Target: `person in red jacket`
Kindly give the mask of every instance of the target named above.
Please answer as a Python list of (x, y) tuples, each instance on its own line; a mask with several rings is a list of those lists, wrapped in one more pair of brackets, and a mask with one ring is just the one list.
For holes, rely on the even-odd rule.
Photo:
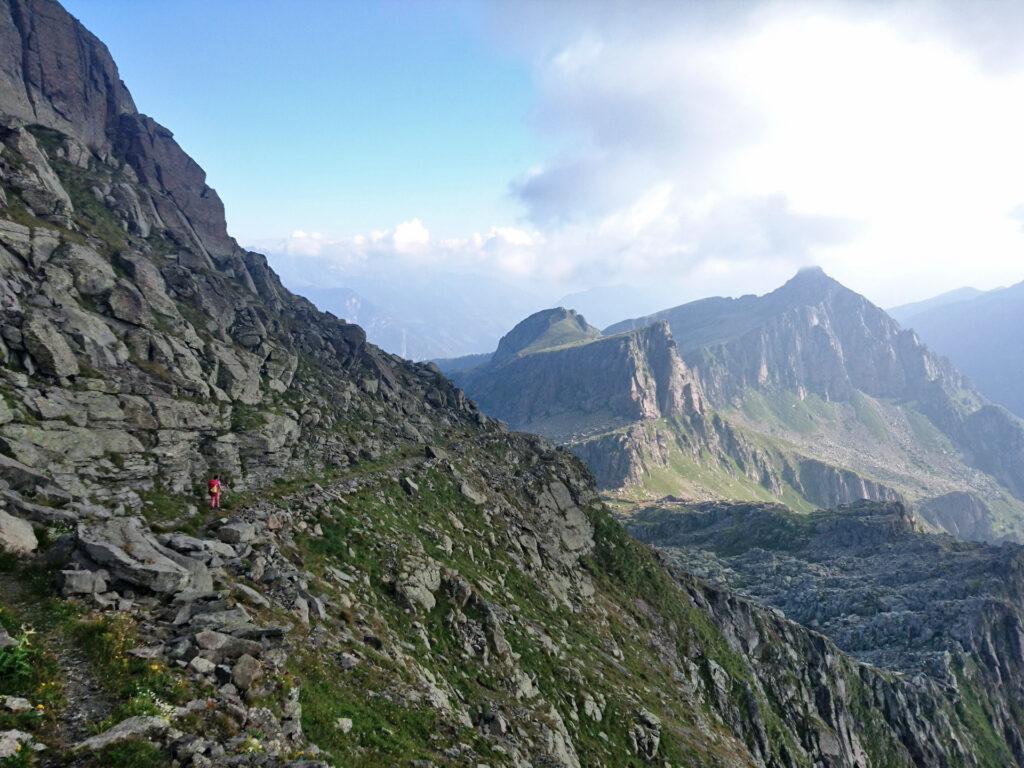
[(211, 509), (216, 509), (220, 507), (221, 485), (221, 481), (219, 475), (216, 475), (208, 481), (208, 489), (210, 500), (210, 505)]

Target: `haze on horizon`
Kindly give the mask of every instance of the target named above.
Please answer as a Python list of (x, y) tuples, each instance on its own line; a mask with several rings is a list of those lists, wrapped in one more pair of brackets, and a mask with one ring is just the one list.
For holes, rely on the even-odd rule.
[(194, 0), (126, 6), (115, 0), (71, 0), (67, 7), (109, 45), (140, 109), (174, 128), (179, 141), (202, 165), (225, 201), (231, 231), (242, 243), (263, 250), (292, 283), (342, 286), (418, 273), (459, 276), (460, 290), (508, 284), (541, 305), (587, 289), (628, 285), (653, 309), (711, 294), (766, 293), (804, 265), (815, 264), (884, 307), (913, 301), (964, 285), (989, 288), (1024, 280), (1024, 51), (1024, 6), (1010, 2), (897, 2), (599, 3), (298, 3), (210, 4)]

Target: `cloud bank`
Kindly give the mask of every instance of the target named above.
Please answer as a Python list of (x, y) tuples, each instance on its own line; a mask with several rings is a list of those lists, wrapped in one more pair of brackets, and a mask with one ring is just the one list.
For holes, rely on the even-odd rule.
[(555, 149), (509, 181), (508, 192), (523, 210), (520, 220), (485, 224), (480, 231), (455, 238), (438, 238), (415, 216), (387, 230), (334, 239), (298, 232), (278, 246), (284, 253), (313, 256), (340, 270), (439, 268), (528, 283), (552, 296), (602, 285), (678, 286), (679, 302), (714, 292), (734, 294), (771, 289), (797, 267), (815, 262), (882, 304), (893, 304), (968, 283), (985, 287), (1024, 278), (1024, 141), (1024, 54), (1018, 43), (1024, 30), (1024, 7), (1016, 3), (832, 3), (542, 4), (513, 3), (495, 8), (494, 39), (529, 65), (539, 94), (529, 122)]

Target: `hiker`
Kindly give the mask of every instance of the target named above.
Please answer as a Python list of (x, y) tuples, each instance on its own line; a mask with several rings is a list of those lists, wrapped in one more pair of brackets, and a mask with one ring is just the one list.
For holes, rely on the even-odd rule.
[(220, 507), (221, 485), (221, 481), (219, 475), (215, 475), (208, 481), (208, 490), (210, 498), (210, 509), (217, 509)]

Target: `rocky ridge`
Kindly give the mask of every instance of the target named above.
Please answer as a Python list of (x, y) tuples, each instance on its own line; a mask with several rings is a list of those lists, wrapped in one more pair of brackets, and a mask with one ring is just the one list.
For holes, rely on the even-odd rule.
[(995, 546), (958, 541), (949, 536), (923, 533), (915, 516), (900, 504), (862, 503), (800, 517), (780, 506), (713, 503), (644, 510), (628, 522), (631, 533), (663, 550), (673, 563), (722, 587), (734, 589), (833, 639), (843, 650), (866, 662), (910, 676), (926, 675), (957, 691), (969, 669), (978, 673), (990, 695), (981, 705), (996, 731), (1006, 738), (1014, 760), (1019, 761), (1024, 750), (1018, 704), (1024, 694), (1024, 659), (1019, 641), (1024, 634), (1024, 548), (1016, 545)]
[[(814, 456), (828, 462), (865, 470), (917, 499), (963, 491), (1009, 503), (1020, 517), (1020, 502), (1024, 497), (1024, 423), (1005, 410), (986, 401), (948, 361), (931, 353), (912, 330), (904, 330), (882, 310), (817, 269), (803, 270), (782, 287), (766, 295), (707, 299), (609, 327), (610, 334), (656, 321), (668, 321), (687, 365), (697, 374), (709, 402), (755, 431), (778, 431), (779, 417), (752, 413), (751, 402), (762, 395), (782, 400), (793, 395), (801, 401), (814, 400), (835, 411), (831, 418), (852, 406), (860, 417), (865, 409), (887, 411), (883, 417), (866, 416), (876, 442), (903, 442), (887, 461), (871, 467), (872, 445), (861, 452), (841, 450), (838, 456)], [(921, 460), (905, 457), (921, 450), (922, 439), (915, 434), (908, 442), (892, 430), (895, 422), (919, 422), (922, 415), (959, 458), (945, 472), (958, 475), (957, 487), (943, 487), (941, 475), (920, 482)], [(785, 438), (813, 455), (812, 443), (826, 443), (825, 435), (813, 434), (802, 440), (799, 431), (782, 429)], [(890, 479), (885, 477), (885, 464), (906, 464)], [(932, 450), (924, 463), (942, 464), (942, 452)], [(857, 435), (843, 434), (841, 441), (848, 445), (864, 443)], [(1001, 491), (973, 474), (983, 473), (1000, 485)]]
[[(699, 387), (679, 357), (666, 324), (656, 325), (620, 336), (594, 339), (589, 334), (552, 347), (545, 346), (534, 321), (543, 318), (545, 332), (549, 326), (543, 312), (521, 322), (500, 341), (497, 351), (486, 364), (463, 372), (453, 371), (454, 380), (475, 397), (479, 405), (514, 428), (563, 438), (573, 434), (602, 431), (639, 420), (700, 415), (703, 407)], [(589, 327), (581, 317), (563, 310), (552, 310), (560, 318)]]
[[(651, 551), (629, 538), (598, 499), (591, 476), (576, 458), (538, 438), (509, 433), (477, 410), (434, 366), (408, 363), (366, 343), (362, 332), (285, 291), (260, 255), (240, 249), (227, 235), (220, 204), (198, 168), (159, 125), (137, 113), (105, 48), (53, 0), (7, 0), (0, 8), (0, 37), (8, 43), (0, 67), (3, 148), (0, 154), (0, 280), (2, 407), (0, 411), (0, 761), (19, 766), (460, 766), (704, 765), (709, 766), (997, 766), (1008, 746), (958, 704), (967, 693), (984, 698), (983, 678), (968, 670), (958, 695), (929, 678), (906, 679), (854, 661), (825, 638), (733, 594), (680, 574), (676, 581)], [(225, 508), (200, 511), (201, 479), (216, 470), (228, 481)]]
[[(487, 414), (503, 420), (513, 428), (539, 433), (566, 445), (586, 462), (604, 490), (634, 492), (658, 484), (652, 478), (670, 476), (661, 493), (686, 493), (672, 475), (680, 470), (711, 466), (723, 477), (738, 478), (760, 498), (781, 497), (787, 488), (791, 498), (807, 506), (844, 503), (862, 498), (889, 500), (901, 498), (895, 490), (845, 468), (759, 442), (709, 408), (698, 375), (681, 358), (667, 322), (659, 322), (620, 334), (594, 338), (588, 333), (567, 344), (543, 345), (550, 326), (568, 319), (589, 328), (581, 317), (563, 308), (535, 314), (510, 331), (492, 357), (464, 370), (461, 361), (441, 361), (441, 365)], [(708, 492), (698, 484), (685, 490), (698, 494)]]

